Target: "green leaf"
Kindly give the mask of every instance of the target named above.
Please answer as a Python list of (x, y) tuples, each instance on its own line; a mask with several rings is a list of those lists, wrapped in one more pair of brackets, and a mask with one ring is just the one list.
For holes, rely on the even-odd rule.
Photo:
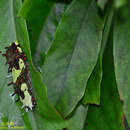
[(69, 117), (68, 120), (67, 118), (68, 124), (67, 129), (70, 130), (83, 130), (84, 125), (87, 113), (88, 109), (88, 106), (84, 107), (86, 106), (81, 105), (80, 104), (72, 114), (70, 119)]
[(52, 45), (49, 51), (48, 52), (45, 62), (45, 64), (42, 68), (43, 72), (43, 78), (47, 86), (47, 89), (48, 97), (51, 102), (57, 109), (60, 112), (65, 116), (72, 112), (78, 102), (83, 96), (85, 91), (86, 83), (95, 65), (98, 58), (98, 54), (100, 50), (101, 41), (102, 37), (102, 32), (104, 24), (104, 19), (100, 19), (102, 18), (98, 15), (98, 9), (95, 1), (91, 2), (91, 0), (74, 0), (71, 4), (67, 9), (56, 31), (55, 37), (53, 41)]
[(34, 54), (33, 57), (33, 62), (35, 65), (41, 67), (39, 66), (43, 65), (45, 57), (52, 43), (52, 39), (53, 40), (56, 29), (56, 27), (57, 27), (62, 15), (63, 15), (63, 14), (65, 10), (67, 5), (64, 3), (57, 3), (59, 2), (55, 3), (52, 9), (48, 15), (48, 18), (47, 16), (46, 21), (43, 27), (42, 28), (41, 33), (40, 31), (39, 37), (35, 51), (32, 53)]
[[(58, 130), (63, 128), (66, 124), (65, 122), (57, 111), (52, 107), (48, 101), (46, 94), (46, 89), (44, 85), (40, 74), (35, 69), (32, 64), (31, 57), (29, 42), (27, 30), (25, 21), (21, 18), (17, 17), (17, 14), (21, 6), (21, 1), (19, 0), (1, 0), (0, 5), (1, 12), (0, 15), (0, 28), (1, 32), (0, 33), (0, 41), (1, 47), (0, 45), (0, 50), (4, 52), (5, 51), (4, 47), (9, 46), (9, 43), (18, 40), (27, 57), (29, 64), (29, 68), (33, 84), (33, 90), (35, 94), (37, 105), (36, 110), (33, 112), (27, 112), (26, 114), (25, 110), (20, 109), (22, 105), (19, 101), (18, 105), (12, 101), (10, 96), (9, 96), (13, 91), (13, 86), (9, 87), (7, 86), (8, 82), (12, 80), (13, 79), (6, 79), (7, 72), (8, 66), (5, 66), (5, 58), (1, 56), (0, 55), (1, 60), (0, 65), (0, 93), (0, 115), (2, 118), (6, 117), (8, 121), (13, 121), (21, 124), (22, 125), (26, 124), (25, 125), (28, 129), (39, 130), (40, 126), (46, 124), (48, 124), (48, 129), (53, 125), (51, 124), (56, 124), (57, 127), (54, 128), (54, 130)], [(38, 116), (43, 119), (41, 120), (42, 124), (39, 124), (38, 120), (36, 120), (36, 116)], [(48, 120), (50, 122), (49, 123), (44, 121)]]
[(105, 19), (106, 22), (105, 22), (103, 34), (101, 48), (98, 60), (96, 65), (88, 81), (86, 88), (85, 94), (82, 102), (84, 103), (82, 104), (86, 104), (85, 105), (89, 103), (91, 104), (95, 104), (99, 105), (100, 103), (100, 89), (102, 77), (102, 58), (106, 44), (108, 39), (109, 33), (110, 28), (111, 26), (113, 15), (113, 8), (110, 6), (107, 11), (107, 15)]
[(122, 122), (123, 113), (122, 109), (122, 105), (119, 97), (117, 87), (114, 70), (113, 55), (113, 34), (111, 30), (109, 40), (106, 47), (103, 58), (103, 78), (101, 84), (101, 101), (100, 106), (93, 105), (89, 105), (88, 112), (87, 116), (84, 130), (124, 130), (124, 126)]
[(98, 0), (97, 3), (100, 8), (104, 10), (104, 8), (106, 4), (108, 1), (109, 0)]
[[(60, 2), (43, 0), (39, 1), (31, 0), (33, 1), (27, 0), (26, 0), (23, 5), (21, 11), (20, 9), (19, 15), (27, 19), (28, 23), (28, 28), (30, 36), (31, 46), (31, 52), (33, 56), (33, 61), (34, 65), (39, 68), (44, 61), (46, 55), (50, 47), (55, 34), (56, 28), (63, 13), (66, 8), (67, 4), (66, 3), (62, 3)], [(30, 8), (28, 8), (29, 6), (31, 7)], [(30, 6), (30, 2), (31, 4), (31, 6)], [(37, 21), (39, 22), (34, 22)]]
[(32, 54), (33, 55), (35, 51), (38, 41), (40, 34), (44, 25), (45, 24), (48, 17), (55, 3), (55, 0), (54, 1), (52, 0), (25, 0), (23, 5), (19, 13), (19, 16), (21, 16), (28, 20), (29, 29), (31, 30), (30, 35), (31, 50)]
[(129, 125), (130, 125), (130, 91), (130, 50), (130, 16), (130, 3), (128, 3), (127, 6), (126, 6), (119, 11), (122, 12), (118, 16), (115, 23), (114, 28), (114, 62), (116, 77), (117, 82), (119, 91), (121, 98), (124, 102), (124, 112)]

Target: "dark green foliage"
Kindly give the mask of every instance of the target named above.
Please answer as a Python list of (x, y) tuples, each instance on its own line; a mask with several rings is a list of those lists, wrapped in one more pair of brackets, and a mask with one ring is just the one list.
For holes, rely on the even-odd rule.
[[(12, 80), (6, 77), (8, 74), (7, 65), (5, 65), (5, 59), (0, 53), (0, 130), (3, 124), (2, 130), (7, 129), (9, 122), (16, 123), (17, 129), (40, 130), (120, 130), (129, 129), (130, 123), (130, 1), (124, 0), (73, 0), (25, 0), (22, 4), (22, 0), (0, 0), (0, 51), (4, 52), (6, 46), (9, 46), (9, 43), (17, 40), (27, 56), (28, 64), (33, 86), (33, 90), (36, 98), (37, 106), (35, 111), (24, 112), (26, 111), (21, 108), (21, 103), (15, 103), (12, 99), (10, 95), (13, 91), (13, 87), (8, 87), (7, 84)], [(125, 127), (124, 124), (124, 118), (125, 120)]]
[[(108, 43), (107, 43), (103, 58), (103, 68), (102, 66), (103, 75), (101, 85), (101, 99), (100, 106), (90, 105), (89, 104), (88, 114), (86, 120), (86, 124), (85, 129), (98, 130), (98, 129), (109, 130), (121, 130), (125, 129), (123, 127), (122, 121), (121, 121), (123, 117), (122, 106), (118, 93), (115, 76), (114, 72), (113, 55), (113, 51), (112, 53), (113, 47), (113, 32), (111, 29), (110, 33)], [(95, 118), (93, 118), (94, 116), (95, 114)], [(109, 123), (110, 122), (112, 123)], [(94, 124), (96, 125), (93, 125)]]

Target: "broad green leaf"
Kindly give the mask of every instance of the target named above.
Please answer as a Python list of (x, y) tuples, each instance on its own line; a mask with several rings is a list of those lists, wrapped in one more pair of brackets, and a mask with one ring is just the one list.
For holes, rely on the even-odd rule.
[(41, 67), (39, 66), (43, 65), (45, 57), (45, 56), (47, 53), (51, 45), (52, 41), (53, 40), (56, 29), (56, 27), (57, 27), (62, 15), (63, 15), (63, 14), (65, 10), (67, 5), (64, 3), (57, 3), (59, 2), (55, 3), (52, 9), (48, 15), (47, 20), (46, 18), (46, 22), (43, 27), (39, 35), (38, 43), (37, 44), (33, 57), (33, 61), (35, 65)]
[(64, 115), (62, 116), (66, 116), (73, 111), (78, 102), (83, 96), (85, 91), (86, 83), (95, 65), (98, 58), (98, 54), (100, 50), (101, 41), (102, 37), (102, 32), (104, 23), (104, 19), (101, 18), (98, 14), (98, 9), (95, 1), (87, 0), (74, 0), (65, 12), (56, 31), (55, 37), (53, 41), (52, 45), (48, 52), (45, 62), (45, 64), (42, 68), (43, 72), (43, 78), (46, 84), (47, 88), (47, 93), (49, 100), (57, 109), (59, 111)]
[(19, 16), (21, 16), (25, 18), (26, 19), (27, 19), (30, 32), (29, 35), (30, 33), (30, 40), (32, 56), (34, 55), (36, 47), (37, 47), (37, 42), (38, 44), (39, 37), (46, 22), (47, 18), (48, 18), (50, 13), (53, 8), (53, 7), (55, 4), (56, 3), (55, 0), (48, 0), (50, 1), (46, 0), (25, 0), (23, 5), (19, 13)]
[[(30, 36), (31, 46), (31, 52), (33, 56), (32, 61), (33, 59), (33, 63), (39, 68), (44, 61), (44, 60), (49, 48), (50, 48), (52, 40), (53, 40), (56, 29), (56, 28), (63, 13), (66, 8), (67, 4), (65, 3), (58, 2), (52, 1), (43, 0), (39, 1), (31, 0), (33, 1), (27, 0), (26, 0), (23, 5), (22, 9), (20, 10), (19, 15), (27, 19), (28, 23), (28, 28)], [(31, 1), (31, 6), (29, 9), (28, 7), (30, 4)], [(38, 19), (38, 22), (34, 22), (37, 21)]]
[(100, 106), (93, 105), (89, 105), (88, 112), (87, 116), (84, 130), (124, 130), (124, 126), (122, 122), (123, 113), (122, 109), (122, 105), (118, 93), (115, 76), (114, 70), (113, 55), (113, 43), (112, 45), (113, 39), (113, 34), (111, 30), (109, 40), (106, 47), (103, 58), (103, 78), (101, 84), (101, 101)]
[(109, 0), (98, 0), (97, 3), (100, 8), (104, 10), (104, 8), (106, 4), (108, 1)]
[(39, 36), (39, 39), (37, 47), (35, 52), (36, 54), (40, 52), (38, 52), (39, 50), (42, 54), (43, 51), (46, 55), (51, 45), (51, 41), (53, 40), (54, 34), (56, 30), (56, 28), (65, 10), (67, 5), (64, 3), (58, 3), (58, 2), (54, 4), (52, 9), (48, 15), (48, 19), (47, 17), (46, 22), (43, 27)]
[(130, 50), (130, 16), (130, 3), (128, 3), (127, 6), (126, 6), (120, 10), (120, 16), (117, 17), (114, 27), (114, 62), (116, 77), (117, 82), (119, 91), (121, 97), (124, 102), (124, 112), (129, 125), (130, 125)]
[(110, 27), (112, 22), (113, 14), (113, 8), (110, 6), (107, 11), (107, 17), (104, 19), (106, 19), (105, 22), (103, 34), (101, 48), (98, 60), (96, 65), (88, 81), (86, 88), (85, 94), (82, 102), (84, 103), (82, 104), (88, 104), (88, 103), (92, 104), (96, 104), (99, 105), (100, 103), (100, 89), (102, 77), (102, 58), (106, 44), (108, 39)]
[[(0, 63), (0, 98), (0, 115), (2, 118), (6, 117), (8, 122), (9, 121), (13, 121), (19, 124), (24, 125), (29, 129), (35, 130), (39, 130), (40, 126), (44, 124), (48, 124), (48, 130), (51, 125), (53, 125), (50, 123), (56, 124), (56, 126), (54, 130), (58, 130), (63, 128), (64, 126), (65, 128), (65, 122), (61, 117), (57, 111), (50, 105), (46, 96), (46, 89), (42, 81), (41, 75), (36, 71), (32, 64), (31, 57), (29, 42), (27, 30), (25, 21), (21, 18), (16, 16), (21, 6), (21, 1), (19, 0), (1, 0), (0, 5), (0, 11), (1, 9), (0, 17), (0, 31), (1, 29), (0, 36), (0, 49), (3, 53), (5, 51), (4, 47), (9, 46), (9, 43), (18, 40), (27, 57), (29, 64), (29, 68), (32, 79), (33, 85), (33, 90), (36, 98), (37, 106), (35, 111), (33, 112), (24, 112), (26, 111), (21, 109), (22, 104), (19, 101), (18, 105), (12, 101), (10, 96), (9, 96), (13, 91), (13, 86), (9, 87), (7, 86), (8, 82), (12, 80), (13, 79), (6, 79), (7, 72), (8, 66), (5, 66), (5, 58), (1, 56), (0, 57), (1, 58)], [(40, 116), (42, 124), (39, 124), (38, 120), (36, 120), (36, 116)], [(46, 121), (46, 120), (50, 122), (46, 122)]]
[(70, 130), (83, 130), (84, 125), (87, 113), (88, 109), (88, 106), (86, 106), (86, 107), (82, 105), (78, 105), (78, 106), (74, 112), (73, 112), (69, 118), (67, 118), (68, 124), (67, 129)]

